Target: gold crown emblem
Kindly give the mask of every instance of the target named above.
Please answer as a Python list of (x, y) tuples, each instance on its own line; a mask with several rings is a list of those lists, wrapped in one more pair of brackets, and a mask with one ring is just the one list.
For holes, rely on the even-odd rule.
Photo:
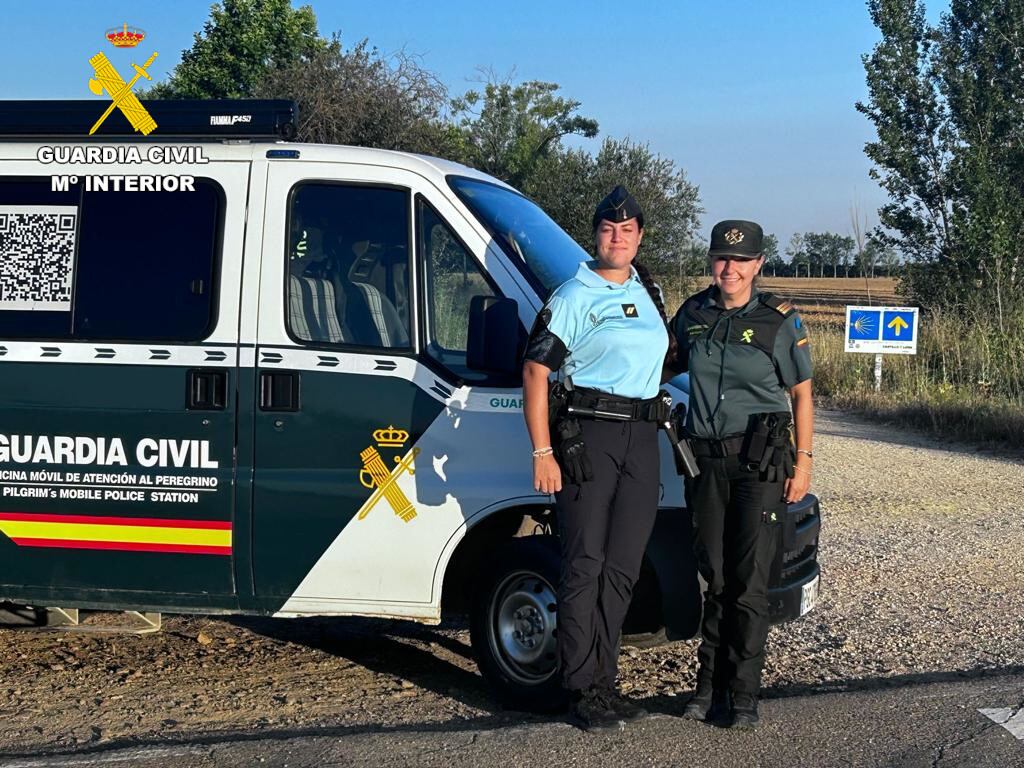
[(122, 29), (114, 28), (106, 31), (105, 35), (106, 39), (116, 47), (121, 48), (129, 48), (136, 47), (145, 37), (145, 32), (137, 28), (130, 28), (124, 23)]
[(387, 429), (379, 429), (373, 432), (373, 439), (377, 442), (378, 446), (385, 447), (401, 447), (408, 440), (409, 434), (406, 430), (395, 429), (393, 425), (389, 425)]
[(737, 228), (733, 228), (724, 234), (724, 238), (729, 245), (736, 245), (740, 243), (744, 240), (744, 233)]

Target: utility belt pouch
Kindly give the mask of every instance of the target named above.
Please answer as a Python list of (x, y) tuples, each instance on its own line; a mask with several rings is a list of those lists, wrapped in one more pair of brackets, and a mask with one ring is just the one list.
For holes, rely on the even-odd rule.
[(578, 485), (593, 479), (592, 467), (588, 457), (581, 427), (577, 419), (563, 415), (554, 422), (554, 435), (553, 446), (555, 455), (564, 474), (571, 483)]
[(777, 482), (793, 477), (794, 455), (792, 429), (792, 418), (790, 412), (765, 412), (751, 415), (747, 430), (739, 456), (740, 461), (752, 467), (756, 467), (762, 480), (769, 482)]

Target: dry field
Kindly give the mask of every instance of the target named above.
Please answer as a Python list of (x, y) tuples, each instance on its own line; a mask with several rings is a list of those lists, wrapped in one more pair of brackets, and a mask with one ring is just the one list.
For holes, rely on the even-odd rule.
[(882, 305), (895, 306), (903, 303), (896, 291), (897, 279), (890, 278), (762, 278), (760, 284), (763, 289), (791, 300), (812, 324), (832, 326), (842, 326), (845, 321), (845, 305)]

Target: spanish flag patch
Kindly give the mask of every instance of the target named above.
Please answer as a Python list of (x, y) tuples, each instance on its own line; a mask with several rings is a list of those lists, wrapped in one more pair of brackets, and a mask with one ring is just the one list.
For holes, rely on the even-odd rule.
[(806, 345), (809, 344), (809, 339), (806, 337), (803, 338), (798, 340), (796, 344), (797, 347), (801, 347)]

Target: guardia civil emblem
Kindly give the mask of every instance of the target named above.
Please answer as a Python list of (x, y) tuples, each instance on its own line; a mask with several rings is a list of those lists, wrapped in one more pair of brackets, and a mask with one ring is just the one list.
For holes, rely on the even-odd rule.
[(395, 482), (404, 473), (415, 474), (414, 460), (421, 450), (415, 447), (403, 455), (394, 456), (395, 467), (389, 469), (377, 448), (396, 450), (400, 453), (409, 437), (409, 432), (390, 425), (385, 429), (379, 429), (373, 432), (373, 438), (378, 447), (370, 446), (359, 454), (364, 465), (359, 474), (360, 485), (374, 491), (364, 504), (357, 516), (359, 520), (363, 520), (383, 497), (396, 516), (407, 523), (416, 517), (416, 511), (412, 503)]
[(742, 242), (745, 236), (743, 232), (736, 228), (733, 228), (724, 234), (724, 238), (728, 244), (734, 246)]

